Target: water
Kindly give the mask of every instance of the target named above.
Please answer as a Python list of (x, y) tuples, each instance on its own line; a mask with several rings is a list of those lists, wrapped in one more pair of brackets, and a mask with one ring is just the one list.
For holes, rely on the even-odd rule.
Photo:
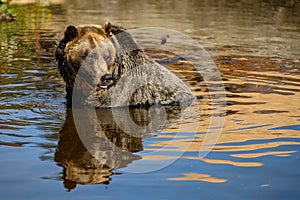
[[(12, 10), (18, 14), (16, 23), (0, 23), (0, 140), (1, 165), (0, 185), (1, 197), (5, 199), (87, 199), (127, 199), (131, 198), (160, 199), (214, 199), (219, 198), (242, 199), (299, 199), (300, 113), (300, 56), (300, 6), (298, 1), (211, 1), (174, 2), (170, 1), (146, 1), (139, 5), (136, 1), (68, 1), (64, 2), (23, 5), (13, 5)], [(168, 66), (190, 86), (198, 99), (195, 104), (185, 111), (182, 120), (174, 108), (167, 112), (169, 118), (157, 127), (151, 129), (147, 110), (132, 110), (130, 114), (136, 123), (150, 127), (136, 138), (123, 132), (112, 119), (110, 110), (97, 110), (97, 123), (104, 131), (105, 135), (99, 135), (99, 131), (93, 128), (85, 130), (95, 142), (93, 147), (101, 152), (109, 166), (103, 165), (88, 152), (82, 143), (74, 125), (72, 111), (65, 108), (64, 84), (57, 71), (53, 55), (56, 42), (60, 39), (65, 26), (71, 24), (95, 23), (102, 24), (106, 21), (121, 24), (127, 28), (152, 27), (162, 27), (178, 31), (189, 36), (198, 42), (206, 49), (220, 71), (226, 93), (226, 112), (224, 128), (211, 152), (204, 157), (199, 157), (199, 149), (205, 141), (213, 112), (216, 108), (211, 101), (210, 95), (216, 95), (207, 89), (216, 82), (204, 82), (202, 77), (196, 73), (190, 62), (182, 61)], [(170, 52), (146, 49), (147, 53), (155, 59), (172, 56)], [(175, 161), (161, 169), (146, 173), (137, 173), (145, 166), (157, 166)], [(139, 36), (140, 42), (146, 44), (150, 37)], [(120, 123), (128, 124), (128, 117), (120, 117)], [(159, 108), (155, 116), (163, 116)], [(185, 131), (176, 132), (181, 127)]]

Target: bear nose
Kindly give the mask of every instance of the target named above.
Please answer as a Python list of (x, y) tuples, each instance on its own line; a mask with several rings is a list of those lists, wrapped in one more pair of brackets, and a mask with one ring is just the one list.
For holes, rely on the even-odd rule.
[(112, 74), (106, 74), (102, 76), (101, 75), (99, 87), (103, 89), (106, 89), (107, 88), (109, 84), (111, 84), (114, 79)]
[(109, 80), (113, 80), (113, 78), (112, 74), (106, 74), (101, 77), (101, 81)]

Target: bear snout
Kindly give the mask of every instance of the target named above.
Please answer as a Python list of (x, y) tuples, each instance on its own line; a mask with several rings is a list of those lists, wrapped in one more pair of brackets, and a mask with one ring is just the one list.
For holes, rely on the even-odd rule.
[(98, 84), (99, 87), (103, 89), (105, 89), (110, 85), (111, 85), (114, 80), (113, 75), (111, 74), (106, 74), (102, 76), (101, 76), (100, 80), (100, 84)]

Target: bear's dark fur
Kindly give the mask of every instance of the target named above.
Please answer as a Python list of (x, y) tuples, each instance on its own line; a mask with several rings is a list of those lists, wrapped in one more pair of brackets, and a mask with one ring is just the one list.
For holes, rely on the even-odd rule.
[(194, 96), (189, 88), (174, 74), (167, 69), (148, 57), (143, 50), (135, 41), (130, 33), (123, 28), (119, 26), (106, 23), (103, 27), (95, 25), (68, 26), (64, 34), (64, 38), (59, 43), (55, 51), (55, 55), (60, 73), (66, 83), (67, 101), (69, 105), (73, 102), (101, 107), (143, 106), (147, 106), (155, 104), (166, 105), (180, 105), (190, 103), (194, 98)]

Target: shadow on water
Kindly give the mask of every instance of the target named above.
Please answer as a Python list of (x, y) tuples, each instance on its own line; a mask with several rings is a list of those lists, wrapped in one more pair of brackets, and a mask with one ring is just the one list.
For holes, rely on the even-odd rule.
[[(129, 109), (130, 119), (128, 117), (128, 110), (121, 108), (115, 109), (95, 109), (97, 119), (93, 119), (93, 113), (87, 109), (80, 109), (81, 114), (82, 112), (91, 113), (84, 115), (85, 119), (81, 118), (79, 122), (84, 124), (84, 129), (80, 129), (80, 134), (74, 122), (73, 113), (72, 109), (67, 109), (67, 113), (65, 121), (59, 133), (59, 137), (58, 144), (54, 159), (59, 166), (63, 167), (63, 175), (64, 187), (70, 190), (75, 188), (77, 184), (109, 184), (111, 179), (110, 177), (115, 174), (113, 170), (124, 168), (134, 161), (143, 158), (135, 153), (143, 150), (142, 139), (148, 137), (152, 137), (155, 132), (160, 128), (149, 115), (149, 110), (141, 108)], [(174, 107), (170, 108), (156, 108), (155, 111), (151, 116), (157, 118), (167, 111), (167, 120), (175, 119), (180, 112), (179, 108)], [(141, 127), (147, 126), (148, 128), (138, 133), (134, 128), (132, 128), (132, 120)], [(118, 119), (114, 117), (112, 112), (114, 112)], [(84, 143), (82, 141), (90, 141)], [(96, 159), (93, 155), (97, 155)], [(120, 128), (120, 123), (122, 128)]]

